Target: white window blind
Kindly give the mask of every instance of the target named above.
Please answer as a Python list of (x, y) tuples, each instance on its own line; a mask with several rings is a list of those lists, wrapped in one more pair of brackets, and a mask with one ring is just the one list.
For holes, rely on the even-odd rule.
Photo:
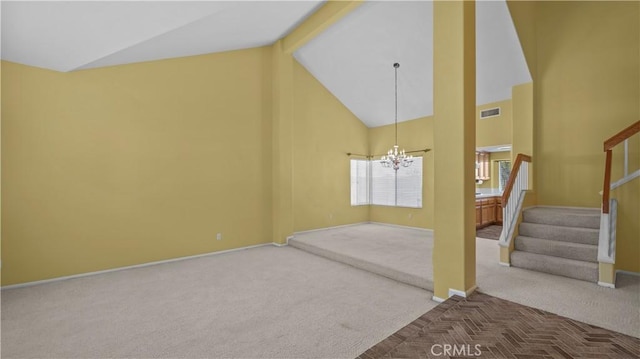
[(418, 157), (413, 159), (413, 163), (410, 167), (398, 169), (397, 173), (396, 206), (405, 207), (422, 208), (422, 188), (423, 180), (422, 175), (423, 171), (422, 164), (422, 157)]
[(371, 204), (375, 205), (392, 206), (396, 206), (396, 173), (393, 169), (384, 167), (377, 161), (372, 161), (371, 178)]
[(350, 171), (351, 175), (351, 206), (364, 205), (369, 205), (369, 200), (370, 189), (369, 186), (369, 177), (370, 161), (366, 160), (357, 160), (353, 159), (350, 161), (351, 169)]
[(377, 160), (371, 161), (355, 160), (351, 160), (351, 205), (358, 205), (370, 204), (375, 205), (422, 208), (423, 157), (415, 157), (413, 163), (410, 167), (403, 167), (396, 171), (392, 169), (383, 167)]

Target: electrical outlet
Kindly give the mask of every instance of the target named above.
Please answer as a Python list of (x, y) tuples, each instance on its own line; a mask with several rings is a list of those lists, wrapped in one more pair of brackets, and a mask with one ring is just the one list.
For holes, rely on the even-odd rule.
[(333, 219), (333, 215), (331, 212), (329, 215), (329, 219)]
[(218, 240), (222, 240), (222, 233), (217, 233), (216, 238)]

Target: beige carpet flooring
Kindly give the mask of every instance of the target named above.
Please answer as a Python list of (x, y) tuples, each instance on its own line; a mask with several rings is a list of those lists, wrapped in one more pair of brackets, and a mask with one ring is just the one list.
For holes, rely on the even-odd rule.
[[(616, 289), (605, 288), (593, 283), (531, 271), (513, 267), (505, 267), (498, 264), (499, 246), (495, 240), (477, 238), (476, 256), (477, 287), (484, 293), (521, 304), (544, 310), (573, 319), (636, 337), (640, 337), (640, 277), (624, 274), (618, 274)], [(319, 246), (328, 250), (345, 254), (361, 260), (373, 261), (389, 268), (414, 274), (425, 273), (427, 282), (433, 282), (433, 273), (431, 261), (433, 251), (433, 238), (431, 233), (426, 231), (378, 224), (360, 224), (319, 231), (300, 233), (295, 236), (295, 240)]]
[[(436, 303), (430, 300), (432, 293), (289, 247), (280, 248), (268, 246), (160, 265), (122, 271), (1, 292), (1, 346), (3, 358), (117, 358), (130, 357), (163, 358), (175, 357), (188, 358), (352, 358), (393, 333), (434, 307)], [(484, 293), (640, 338), (640, 278), (628, 275), (619, 275), (616, 290), (600, 287), (593, 283), (500, 266), (497, 261), (499, 249), (495, 240), (477, 239), (477, 283)], [(296, 235), (299, 241), (305, 237), (324, 238), (340, 246), (339, 238), (350, 238), (343, 246), (368, 258), (381, 261), (385, 266), (430, 275), (432, 240), (428, 232), (373, 224), (367, 224)], [(405, 246), (400, 255), (391, 249)]]
[(1, 338), (2, 358), (335, 358), (352, 358), (396, 331), (435, 306), (429, 292), (289, 247), (280, 248), (268, 246), (165, 264), (116, 272), (17, 289), (3, 290), (1, 298), (2, 319)]

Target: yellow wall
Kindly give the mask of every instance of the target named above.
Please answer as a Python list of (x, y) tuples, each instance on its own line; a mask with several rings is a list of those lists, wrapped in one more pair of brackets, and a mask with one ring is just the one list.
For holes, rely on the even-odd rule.
[[(511, 99), (505, 100), (477, 106), (476, 117), (476, 147), (480, 147), (502, 145), (508, 145), (512, 143), (512, 103)], [(480, 119), (480, 111), (496, 107), (501, 107), (501, 113), (499, 116), (491, 117), (484, 119)]]
[[(508, 4), (534, 80), (535, 188), (538, 204), (553, 205), (599, 207), (605, 157), (602, 147), (603, 141), (640, 118), (640, 2), (519, 2), (513, 1)], [(640, 272), (640, 231), (638, 224), (640, 180), (635, 180), (612, 194), (619, 199), (618, 246), (616, 268)], [(620, 160), (614, 164), (614, 172), (620, 171)]]
[(345, 107), (305, 69), (294, 60), (294, 125), (293, 164), (294, 230), (299, 231), (369, 221), (369, 206), (350, 206), (350, 159), (345, 153), (368, 154), (368, 128)]
[[(1, 262), (2, 256), (2, 250), (1, 246), (2, 240), (2, 205), (1, 207), (2, 199), (2, 191), (0, 191), (0, 285), (2, 282), (2, 266)], [(0, 165), (0, 189), (2, 186), (2, 170)], [(1, 154), (2, 154), (2, 145), (1, 135), (0, 138), (0, 158), (2, 158)], [(0, 86), (0, 104), (2, 103), (2, 99), (1, 94), (2, 86)], [(1, 77), (2, 70), (2, 66), (0, 66), (0, 82), (1, 84), (2, 75)], [(0, 127), (1, 129), (2, 119), (2, 115), (0, 110)]]
[[(540, 204), (599, 207), (605, 158), (602, 148), (603, 141), (640, 118), (640, 20), (637, 2), (588, 2), (546, 3), (537, 4), (537, 44), (536, 113), (537, 190), (538, 200)], [(616, 269), (640, 272), (640, 231), (638, 224), (640, 180), (635, 180), (613, 194), (620, 201)]]
[(538, 199), (542, 204), (599, 207), (604, 165), (603, 141), (640, 118), (638, 102), (640, 95), (638, 8), (639, 2), (543, 2), (538, 4), (537, 41), (538, 67), (539, 75), (536, 81), (536, 137)]
[[(270, 127), (266, 101), (263, 65), (269, 54), (268, 47), (66, 73), (59, 73), (2, 61), (2, 265), (2, 284), (6, 285), (263, 243), (271, 242), (269, 205), (271, 144), (262, 127)], [(217, 232), (222, 233), (223, 239), (216, 241)]]
[[(523, 154), (532, 156), (532, 162), (528, 164), (529, 183), (529, 189), (535, 190), (535, 173), (536, 157), (534, 145), (534, 140), (535, 136), (534, 129), (534, 84), (532, 82), (512, 87), (512, 163), (514, 162), (518, 154)], [(532, 199), (532, 203), (536, 203), (535, 195), (531, 193), (528, 196)]]
[[(371, 206), (370, 213), (370, 220), (374, 222), (381, 222), (407, 226), (432, 229), (433, 225), (434, 205), (434, 191), (433, 182), (434, 174), (433, 151), (423, 154), (423, 208), (406, 208), (383, 206)], [(433, 117), (431, 116), (398, 123), (398, 144), (407, 151), (420, 150), (427, 148), (433, 150)], [(375, 159), (379, 159), (381, 155), (386, 153), (394, 144), (394, 125), (388, 125), (369, 129), (369, 146), (371, 155), (376, 155)], [(417, 153), (412, 155), (421, 155)]]
[(511, 0), (507, 0), (507, 5), (515, 27), (528, 67), (530, 73), (533, 79), (536, 75), (537, 56), (536, 37), (536, 5), (537, 1)]

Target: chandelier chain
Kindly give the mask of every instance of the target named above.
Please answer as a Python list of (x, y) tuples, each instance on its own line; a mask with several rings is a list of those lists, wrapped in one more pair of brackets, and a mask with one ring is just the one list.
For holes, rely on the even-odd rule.
[(398, 103), (398, 94), (397, 77), (397, 73), (399, 65), (398, 63), (394, 64), (395, 74), (395, 145), (399, 144), (398, 143), (397, 134), (397, 123)]
[(398, 79), (397, 69), (400, 67), (399, 63), (394, 63), (393, 66), (395, 70), (395, 124), (395, 140), (393, 148), (388, 151), (387, 154), (381, 157), (380, 162), (383, 167), (393, 168), (396, 172), (400, 167), (409, 167), (413, 161), (413, 157), (410, 155), (406, 155), (404, 149), (399, 150), (398, 141)]

